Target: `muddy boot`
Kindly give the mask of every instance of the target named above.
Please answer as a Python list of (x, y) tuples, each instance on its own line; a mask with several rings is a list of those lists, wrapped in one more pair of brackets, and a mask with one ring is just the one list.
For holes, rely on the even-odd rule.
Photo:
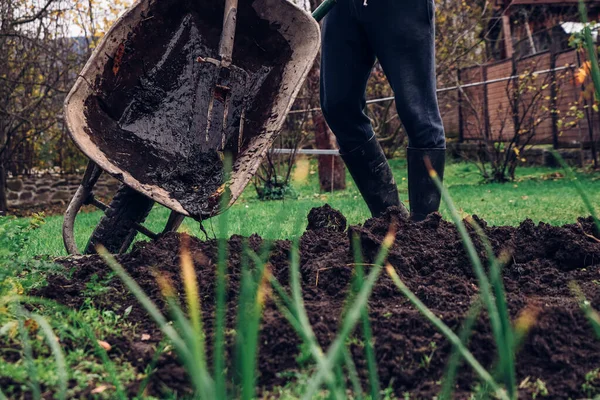
[(424, 161), (425, 156), (429, 159), (433, 168), (437, 173), (440, 179), (443, 180), (445, 161), (445, 149), (423, 149), (407, 148), (408, 180), (410, 211), (410, 216), (413, 221), (422, 221), (430, 214), (439, 210), (441, 195), (430, 176)]
[(405, 215), (408, 216), (408, 210), (400, 203), (397, 187), (390, 167), (377, 139), (373, 136), (369, 141), (358, 148), (348, 153), (339, 152), (356, 184), (361, 194), (369, 208), (373, 217), (378, 217), (388, 208), (394, 206), (399, 207), (405, 211)]

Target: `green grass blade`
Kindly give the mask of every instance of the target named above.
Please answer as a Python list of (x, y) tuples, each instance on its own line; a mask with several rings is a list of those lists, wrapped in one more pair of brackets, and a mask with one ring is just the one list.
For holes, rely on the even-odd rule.
[(1, 388), (0, 389), (0, 400), (8, 400), (8, 399), (3, 392)]
[(187, 342), (189, 346), (193, 346), (194, 352), (195, 363), (197, 363), (202, 370), (206, 370), (206, 361), (205, 336), (202, 319), (201, 301), (198, 289), (198, 285), (195, 270), (189, 248), (189, 237), (185, 234), (182, 238), (180, 253), (181, 273), (181, 278), (184, 285), (188, 314), (190, 318), (193, 331), (194, 342)]
[(595, 208), (592, 203), (587, 193), (580, 182), (575, 175), (573, 171), (557, 151), (552, 150), (552, 154), (557, 161), (561, 166), (565, 172), (570, 181), (573, 185), (584, 203), (585, 206), (592, 217), (596, 226), (598, 231), (600, 232), (600, 221), (598, 218)]
[(342, 322), (340, 331), (327, 352), (326, 361), (324, 365), (320, 365), (309, 381), (307, 389), (303, 397), (304, 400), (311, 400), (322, 383), (325, 377), (336, 365), (339, 359), (342, 355), (342, 351), (345, 345), (346, 340), (360, 318), (362, 309), (366, 304), (377, 279), (381, 271), (382, 267), (379, 265), (373, 267), (364, 284), (357, 295), (354, 303), (349, 310)]
[(195, 359), (194, 357), (198, 352), (194, 349), (200, 344), (200, 339), (194, 334), (194, 330), (190, 324), (186, 319), (177, 302), (172, 296), (166, 296), (170, 311), (173, 313), (175, 322), (186, 339), (185, 341), (170, 324), (143, 290), (127, 273), (119, 263), (104, 248), (98, 248), (98, 252), (104, 260), (122, 280), (141, 304), (155, 321), (166, 336), (170, 339), (186, 368), (199, 395), (203, 398), (209, 399), (213, 397), (213, 385), (205, 367), (202, 363), (202, 359)]
[(396, 286), (409, 300), (418, 310), (424, 316), (450, 341), (455, 348), (457, 348), (461, 355), (485, 383), (492, 387), (495, 394), (504, 399), (509, 399), (497, 384), (489, 373), (475, 358), (472, 354), (463, 344), (460, 338), (440, 319), (419, 300), (401, 280), (393, 268), (389, 265), (386, 270)]
[(120, 278), (134, 295), (138, 301), (150, 315), (158, 325), (163, 332), (172, 342), (176, 348), (185, 349), (187, 348), (186, 343), (182, 340), (180, 336), (172, 327), (156, 306), (137, 283), (123, 268), (110, 253), (107, 252), (102, 246), (97, 249), (98, 253), (107, 264)]
[(66, 399), (67, 386), (68, 380), (68, 374), (65, 359), (58, 340), (52, 329), (46, 319), (39, 315), (31, 315), (31, 318), (35, 320), (41, 328), (48, 344), (55, 359), (57, 372), (59, 383), (59, 391), (57, 395), (59, 399)]
[[(376, 357), (374, 347), (374, 342), (371, 325), (369, 319), (368, 306), (365, 306), (361, 313), (362, 330), (365, 343), (365, 355), (367, 362), (367, 368), (369, 380), (371, 400), (377, 400), (380, 398), (380, 383), (377, 368)], [(355, 234), (352, 239), (353, 243), (355, 266), (355, 277), (356, 283), (354, 289), (355, 293), (359, 291), (364, 282), (363, 256), (361, 251), (360, 240)]]
[(36, 367), (35, 367), (32, 349), (31, 347), (29, 335), (26, 328), (24, 324), (24, 314), (18, 320), (18, 329), (22, 345), (25, 361), (26, 368), (28, 373), (29, 381), (29, 385), (31, 389), (33, 399), (37, 400), (41, 400), (41, 391)]
[[(453, 345), (452, 349), (442, 383), (442, 385), (438, 399), (441, 400), (451, 400), (458, 370), (462, 357), (459, 348)], [(465, 320), (458, 335), (460, 341), (466, 349), (474, 326), (482, 309), (481, 299), (478, 298), (470, 307)]]
[(184, 349), (175, 348), (178, 355), (182, 361), (199, 398), (209, 400), (215, 397), (214, 384), (211, 378), (204, 358), (196, 358), (198, 351), (197, 347), (201, 339), (197, 337), (196, 333), (191, 323), (187, 319), (176, 298), (168, 295), (166, 298), (170, 313), (177, 331), (183, 336), (183, 341), (187, 344)]
[[(500, 319), (496, 302), (492, 293), (491, 286), (483, 267), (474, 245), (469, 235), (465, 226), (460, 217), (452, 199), (447, 190), (443, 185), (433, 168), (429, 168), (431, 178), (440, 192), (443, 200), (450, 212), (451, 217), (458, 231), (478, 281), (479, 287), (483, 301), (488, 311), (492, 330), (498, 349), (499, 359), (504, 360), (505, 344), (505, 340), (503, 326)], [(512, 351), (512, 348), (507, 350)]]
[(570, 287), (571, 291), (577, 299), (580, 307), (583, 312), (590, 323), (597, 337), (600, 339), (600, 314), (591, 307), (591, 303), (586, 298), (583, 292), (579, 286), (575, 282), (571, 282)]
[[(226, 384), (225, 349), (226, 311), (226, 287), (228, 235), (228, 213), (225, 211), (229, 203), (229, 191), (227, 188), (221, 197), (221, 213), (218, 217), (219, 236), (218, 237), (218, 258), (216, 274), (216, 286), (215, 293), (216, 303), (214, 336), (213, 369), (215, 383), (216, 395), (218, 399), (223, 399), (227, 398)], [(227, 154), (225, 159), (224, 168), (226, 172), (225, 182), (228, 182), (231, 169), (231, 156)]]
[[(291, 299), (299, 326), (308, 342), (312, 353), (317, 356), (316, 360), (318, 365), (323, 368), (327, 365), (321, 348), (312, 329), (303, 301), (300, 280), (300, 275), (299, 266), (300, 262), (299, 245), (299, 240), (297, 237), (293, 242), (291, 251), (290, 270), (290, 283), (292, 294)], [(323, 378), (327, 383), (330, 390), (330, 394), (333, 398), (340, 399), (343, 397), (339, 387), (336, 384), (336, 379), (334, 373), (334, 366), (327, 366), (324, 371)]]
[(473, 220), (469, 218), (469, 222), (476, 232), (484, 246), (488, 257), (490, 269), (490, 283), (492, 287), (495, 299), (504, 340), (499, 350), (499, 358), (505, 384), (510, 398), (517, 398), (518, 392), (516, 377), (515, 358), (514, 353), (515, 349), (514, 342), (514, 334), (506, 300), (506, 295), (501, 272), (503, 268), (495, 254), (493, 248), (488, 238), (482, 228)]
[[(341, 356), (341, 352), (349, 335), (354, 328), (358, 320), (362, 316), (362, 311), (367, 303), (373, 287), (381, 271), (382, 266), (395, 239), (395, 226), (391, 226), (389, 231), (385, 237), (378, 253), (375, 259), (374, 265), (368, 277), (354, 298), (353, 304), (349, 308), (342, 321), (340, 331), (328, 350), (325, 363), (320, 364), (308, 383), (308, 388), (302, 399), (311, 399), (312, 397), (335, 366)], [(300, 315), (305, 314), (304, 308), (301, 303), (298, 311)], [(297, 264), (293, 275), (299, 275)], [(295, 292), (299, 292), (299, 288), (296, 288)], [(300, 286), (296, 280), (295, 285)], [(292, 262), (292, 267), (294, 267), (294, 262)], [(291, 287), (294, 288), (294, 282)]]
[(149, 383), (160, 357), (166, 348), (168, 343), (164, 337), (159, 343), (155, 352), (149, 364), (145, 368), (146, 374), (145, 378), (141, 382), (137, 392), (137, 398), (142, 399), (147, 386)]
[(238, 376), (241, 375), (242, 391), (242, 400), (252, 400), (256, 394), (256, 366), (258, 351), (258, 342), (262, 310), (266, 293), (265, 287), (268, 283), (268, 276), (269, 272), (262, 262), (255, 265), (256, 272), (260, 274), (255, 276), (249, 266), (248, 260), (249, 248), (245, 240), (242, 255), (242, 273), (239, 305), (238, 306), (238, 316), (236, 342), (236, 356), (238, 360)]
[[(291, 303), (291, 299), (288, 298), (291, 308), (284, 304), (283, 298), (287, 296), (281, 285), (275, 277), (271, 276), (269, 281), (275, 290), (275, 294), (279, 297), (273, 297), (274, 303), (278, 309), (294, 329), (305, 344), (307, 344), (313, 358), (317, 365), (325, 365), (326, 360), (325, 359), (324, 354), (315, 337), (311, 329), (306, 329), (301, 323), (298, 318), (292, 310), (295, 306)], [(330, 390), (330, 394), (337, 395), (337, 386), (336, 388), (333, 374), (329, 373), (324, 378), (326, 383)], [(280, 292), (275, 288), (280, 288)], [(279, 293), (284, 294), (281, 297)]]
[(344, 359), (349, 379), (352, 385), (353, 391), (353, 398), (356, 400), (361, 400), (364, 398), (364, 394), (362, 388), (358, 373), (350, 351), (349, 351), (348, 347), (344, 347), (343, 354)]

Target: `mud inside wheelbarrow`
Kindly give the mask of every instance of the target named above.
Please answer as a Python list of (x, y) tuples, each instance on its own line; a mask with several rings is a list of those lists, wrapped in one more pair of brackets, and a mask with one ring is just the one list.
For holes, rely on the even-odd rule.
[(206, 218), (216, 213), (224, 182), (224, 153), (232, 154), (234, 162), (231, 179), (227, 185), (233, 203), (256, 170), (282, 124), (286, 114), (316, 55), (319, 43), (318, 27), (309, 15), (284, 0), (240, 0), (233, 56), (233, 72), (230, 77), (229, 111), (223, 122), (225, 128), (222, 137), (209, 137), (207, 127), (210, 101), (217, 77), (214, 65), (204, 60), (217, 59), (224, 5), (222, 0), (195, 1), (191, 0), (142, 0), (132, 7), (107, 35), (89, 62), (66, 102), (67, 122), (74, 140), (84, 152), (104, 169), (135, 189), (174, 210), (196, 218)]

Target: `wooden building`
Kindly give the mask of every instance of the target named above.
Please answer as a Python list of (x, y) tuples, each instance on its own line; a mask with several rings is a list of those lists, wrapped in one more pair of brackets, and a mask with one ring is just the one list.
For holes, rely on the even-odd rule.
[[(522, 76), (533, 71), (545, 71), (529, 81), (528, 85), (540, 85), (543, 94), (540, 99), (547, 102), (540, 106), (539, 123), (530, 125), (532, 136), (531, 144), (551, 144), (555, 148), (593, 146), (600, 136), (600, 116), (593, 111), (589, 100), (585, 100), (582, 92), (585, 88), (575, 82), (574, 78), (578, 69), (585, 61), (585, 55), (569, 46), (569, 40), (573, 31), (581, 28), (577, 0), (492, 0), (493, 15), (482, 35), (486, 43), (487, 63), (458, 71), (458, 81), (466, 87), (452, 95), (453, 99), (446, 101), (450, 95), (440, 95), (440, 102), (447, 132), (460, 142), (489, 140), (504, 141), (513, 134), (509, 131), (514, 125), (511, 112), (522, 112), (527, 106), (516, 106), (511, 99), (511, 76)], [(590, 21), (598, 21), (600, 17), (600, 0), (586, 1)], [(584, 117), (579, 119), (576, 125), (566, 116), (573, 113), (574, 106), (584, 111)], [(531, 118), (539, 118), (532, 114)]]

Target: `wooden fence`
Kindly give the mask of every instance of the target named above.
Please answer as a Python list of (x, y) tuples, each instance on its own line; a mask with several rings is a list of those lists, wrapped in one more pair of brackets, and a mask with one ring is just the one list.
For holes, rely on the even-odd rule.
[[(529, 124), (522, 125), (534, 134), (530, 144), (551, 144), (555, 148), (587, 146), (591, 143), (597, 141), (600, 130), (600, 120), (599, 113), (593, 111), (584, 99), (581, 91), (586, 87), (575, 83), (574, 74), (584, 60), (580, 60), (577, 51), (570, 50), (563, 52), (548, 51), (520, 59), (511, 59), (459, 70), (457, 74), (457, 80), (462, 85), (480, 82), (490, 82), (484, 84), (465, 88), (453, 92), (441, 93), (439, 97), (441, 109), (447, 134), (456, 138), (459, 142), (478, 141), (489, 138), (495, 141), (507, 141), (514, 135), (515, 118), (528, 119)], [(518, 89), (514, 85), (535, 86), (542, 92), (537, 95), (537, 100), (532, 99), (536, 90)], [(561, 69), (538, 75), (533, 79), (528, 72)], [(584, 118), (580, 119), (574, 118), (574, 106), (583, 112)], [(523, 93), (518, 101), (513, 96), (516, 91)], [(497, 81), (512, 76), (522, 76), (517, 79)], [(578, 121), (573, 125), (568, 123), (572, 121)]]

